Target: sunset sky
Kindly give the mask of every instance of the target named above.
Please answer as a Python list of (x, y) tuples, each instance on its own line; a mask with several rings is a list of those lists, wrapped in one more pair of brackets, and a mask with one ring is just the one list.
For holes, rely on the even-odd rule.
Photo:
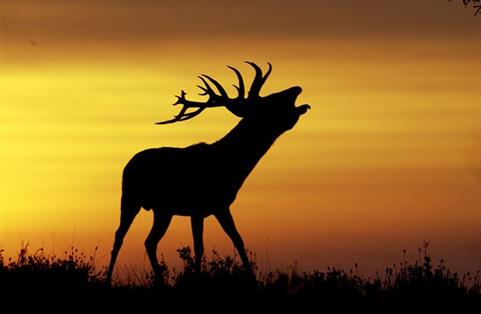
[[(97, 264), (107, 264), (115, 230), (118, 225), (122, 166), (137, 152), (150, 147), (179, 146), (215, 141), (225, 135), (239, 120), (224, 109), (211, 109), (191, 121), (158, 127), (154, 122), (171, 118), (179, 109), (171, 105), (182, 88), (197, 101), (197, 74), (206, 73), (215, 77), (233, 93), (236, 78), (226, 65), (237, 66), (250, 81), (253, 70), (243, 62), (250, 59), (265, 68), (270, 61), (273, 71), (262, 92), (266, 94), (296, 85), (304, 87), (298, 103), (309, 103), (312, 108), (293, 130), (280, 137), (247, 180), (231, 210), (248, 249), (254, 251), (262, 270), (296, 264), (302, 269), (324, 268), (329, 265), (351, 268), (355, 261), (367, 275), (399, 261), (405, 248), (409, 259), (414, 260), (423, 241), (429, 241), (435, 259), (445, 258), (449, 267), (460, 271), (475, 270), (481, 267), (481, 96), (480, 92), (481, 54), (481, 15), (474, 16), (475, 9), (453, 0), (290, 1), (150, 1), (4, 1), (0, 0), (0, 247), (13, 257), (23, 243), (59, 254), (73, 245), (90, 255), (98, 245)], [(133, 224), (120, 254), (118, 275), (130, 266), (150, 270), (143, 243), (152, 222), (152, 213), (142, 211)], [(158, 248), (171, 266), (178, 263), (176, 248), (192, 244), (189, 219), (176, 216)], [(207, 251), (215, 248), (224, 253), (233, 253), (232, 245), (213, 217), (207, 219), (204, 237)]]

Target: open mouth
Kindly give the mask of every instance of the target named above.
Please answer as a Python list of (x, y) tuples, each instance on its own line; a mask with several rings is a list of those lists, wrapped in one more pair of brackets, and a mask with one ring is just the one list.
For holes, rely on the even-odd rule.
[(297, 107), (296, 108), (300, 115), (307, 113), (306, 112), (310, 109), (311, 109), (310, 105), (305, 104)]

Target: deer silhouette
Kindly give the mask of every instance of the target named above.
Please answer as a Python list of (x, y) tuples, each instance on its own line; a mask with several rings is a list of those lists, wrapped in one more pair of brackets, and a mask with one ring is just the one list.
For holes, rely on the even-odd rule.
[[(205, 86), (198, 86), (208, 99), (205, 103), (187, 100), (183, 90), (174, 105), (182, 105), (182, 110), (172, 119), (155, 124), (169, 124), (194, 118), (207, 108), (224, 107), (242, 120), (225, 136), (212, 144), (201, 143), (183, 148), (166, 147), (147, 149), (136, 154), (126, 165), (123, 172), (120, 225), (116, 232), (106, 279), (107, 284), (111, 282), (114, 266), (125, 236), (135, 217), (142, 208), (153, 211), (153, 226), (145, 242), (146, 251), (154, 272), (158, 274), (160, 270), (157, 257), (157, 245), (165, 233), (174, 215), (190, 216), (194, 242), (195, 264), (198, 270), (204, 253), (203, 236), (204, 218), (213, 214), (232, 241), (246, 269), (251, 267), (242, 239), (236, 227), (230, 211), (230, 207), (243, 183), (259, 161), (279, 136), (286, 131), (293, 128), (302, 114), (306, 113), (310, 106), (306, 104), (296, 107), (295, 100), (301, 91), (301, 87), (293, 87), (265, 97), (260, 97), (259, 92), (272, 70), (271, 63), (267, 72), (263, 74), (261, 68), (252, 62), (246, 62), (255, 69), (255, 76), (246, 98), (244, 83), (241, 73), (235, 68), (228, 66), (237, 76), (240, 85), (236, 86), (239, 96), (230, 99), (221, 84), (208, 75), (203, 74), (199, 77)], [(217, 89), (219, 94), (212, 87), (209, 82)]]

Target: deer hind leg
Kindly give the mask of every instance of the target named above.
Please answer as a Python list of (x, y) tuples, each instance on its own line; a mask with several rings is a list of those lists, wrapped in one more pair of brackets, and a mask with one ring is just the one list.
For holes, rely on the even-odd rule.
[(160, 212), (154, 208), (154, 222), (151, 230), (148, 236), (145, 241), (145, 245), (148, 257), (152, 266), (153, 270), (156, 275), (160, 275), (160, 271), (157, 257), (157, 246), (159, 242), (166, 232), (169, 225), (172, 219), (172, 215)]
[(191, 219), (192, 230), (194, 243), (195, 261), (195, 270), (200, 272), (202, 258), (204, 253), (203, 235), (204, 219), (203, 217), (199, 216), (192, 216)]
[(110, 285), (116, 260), (120, 250), (123, 243), (123, 240), (133, 221), (136, 216), (140, 210), (141, 206), (139, 205), (128, 204), (125, 200), (125, 198), (122, 198), (121, 207), (121, 211), (120, 224), (115, 234), (115, 238), (112, 251), (111, 252), (111, 258), (106, 278), (106, 284)]
[(244, 267), (250, 270), (251, 266), (248, 258), (245, 250), (244, 243), (235, 225), (234, 221), (230, 212), (230, 210), (226, 210), (215, 214), (215, 216), (223, 229), (232, 241), (241, 258)]

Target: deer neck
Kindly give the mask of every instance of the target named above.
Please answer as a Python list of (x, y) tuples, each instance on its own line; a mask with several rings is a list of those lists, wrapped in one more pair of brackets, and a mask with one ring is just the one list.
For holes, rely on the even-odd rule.
[(222, 158), (225, 158), (221, 162), (226, 164), (235, 165), (235, 169), (241, 181), (245, 179), (253, 169), (257, 163), (265, 154), (276, 140), (282, 133), (265, 123), (257, 123), (253, 121), (242, 119), (228, 134), (212, 145), (222, 151)]

